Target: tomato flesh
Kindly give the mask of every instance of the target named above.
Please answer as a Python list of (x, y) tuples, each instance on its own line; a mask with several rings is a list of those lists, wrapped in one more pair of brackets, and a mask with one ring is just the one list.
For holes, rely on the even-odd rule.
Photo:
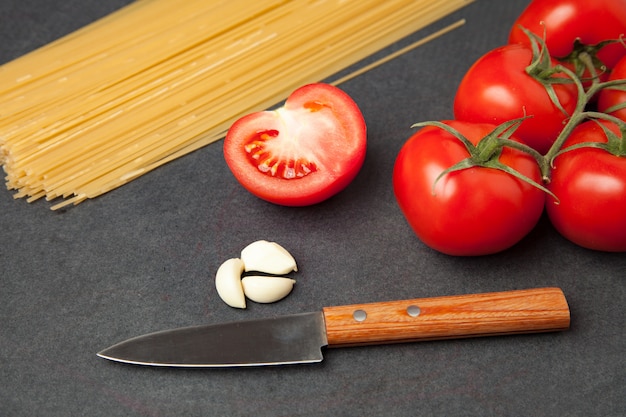
[(258, 197), (276, 204), (290, 206), (304, 206), (318, 203), (331, 197), (343, 189), (356, 177), (365, 159), (366, 147), (366, 128), (364, 119), (356, 103), (342, 90), (327, 84), (318, 83), (304, 86), (293, 92), (283, 106), (275, 110), (252, 113), (236, 121), (228, 132), (224, 142), (224, 157), (233, 174), (243, 187)]
[[(546, 200), (546, 211), (553, 225), (561, 235), (580, 246), (595, 250), (614, 252), (626, 252), (626, 157), (619, 157), (601, 149), (585, 147), (562, 153), (555, 159), (549, 188), (559, 199), (558, 205), (551, 197)], [(578, 126), (566, 141), (563, 149), (575, 144), (585, 142), (606, 142), (607, 138), (601, 127), (594, 121), (588, 121)], [(601, 120), (602, 124), (618, 135), (619, 130), (615, 124)]]
[[(402, 146), (395, 163), (393, 177), (394, 192), (401, 210), (419, 239), (429, 247), (448, 255), (465, 256), (487, 255), (505, 250), (520, 241), (536, 224), (543, 210), (545, 199), (544, 192), (500, 170), (481, 167), (474, 167), (446, 174), (435, 183), (436, 179), (443, 171), (468, 157), (469, 153), (461, 142), (443, 129), (427, 126), (416, 133)], [(503, 148), (499, 161), (509, 166), (538, 183), (541, 179), (538, 165), (529, 155), (510, 148)], [(453, 121), (446, 122), (475, 144), (494, 129), (495, 125)]]

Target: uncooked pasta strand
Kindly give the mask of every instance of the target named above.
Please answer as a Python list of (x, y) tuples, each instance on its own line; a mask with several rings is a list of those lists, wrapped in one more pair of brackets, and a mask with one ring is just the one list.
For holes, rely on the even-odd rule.
[[(170, 161), (218, 140), (239, 116), (275, 105), (301, 84), (322, 80), (392, 43), (467, 5), (471, 0), (375, 0), (261, 0), (251, 3), (246, 0), (206, 1), (140, 0), (63, 38), (0, 67), (0, 147), (8, 188), (28, 200), (65, 198), (52, 209), (78, 203), (111, 190)], [(346, 77), (353, 77), (374, 67), (370, 65)], [(387, 59), (410, 50), (405, 48)]]

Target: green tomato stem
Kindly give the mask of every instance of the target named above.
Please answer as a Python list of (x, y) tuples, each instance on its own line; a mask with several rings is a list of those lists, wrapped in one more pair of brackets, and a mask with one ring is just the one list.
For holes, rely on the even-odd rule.
[[(576, 109), (568, 121), (550, 149), (544, 156), (544, 161), (539, 163), (543, 175), (544, 181), (549, 181), (554, 158), (558, 155), (567, 139), (578, 125), (588, 119), (605, 120), (609, 121), (619, 126), (622, 133), (622, 138), (616, 152), (617, 156), (626, 155), (626, 123), (618, 118), (606, 113), (591, 111), (585, 111), (588, 103), (592, 97), (609, 83), (600, 83), (594, 79), (590, 88), (585, 92), (583, 87), (578, 79), (574, 79), (579, 91), (579, 97)], [(572, 74), (570, 70), (564, 69), (567, 72)]]
[[(556, 65), (557, 70), (566, 74), (574, 83), (577, 89), (577, 103), (574, 111), (553, 144), (544, 156), (544, 161), (540, 164), (544, 181), (549, 181), (552, 164), (553, 160), (560, 150), (567, 139), (575, 128), (589, 116), (584, 113), (590, 99), (597, 89), (598, 82), (595, 78), (589, 91), (585, 91), (584, 87), (576, 74), (569, 69), (561, 65)], [(587, 64), (593, 66), (591, 59), (586, 53), (588, 60), (584, 56), (580, 58)], [(595, 73), (595, 68), (590, 68), (591, 74)]]
[(626, 157), (626, 122), (616, 117), (609, 114), (598, 112), (589, 111), (585, 113), (590, 119), (603, 120), (608, 121), (614, 124), (619, 128), (620, 132), (620, 136), (608, 137), (609, 148), (608, 149), (610, 152), (619, 157)]
[(478, 162), (482, 163), (492, 159), (493, 156), (501, 147), (498, 137), (493, 135), (489, 135), (481, 141), (478, 148), (479, 152), (475, 157)]

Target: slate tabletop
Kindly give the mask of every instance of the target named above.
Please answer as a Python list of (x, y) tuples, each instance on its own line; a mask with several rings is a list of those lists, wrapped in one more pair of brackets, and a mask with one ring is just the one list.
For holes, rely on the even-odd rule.
[[(451, 118), (453, 95), (465, 71), (482, 54), (505, 43), (509, 29), (528, 0), (479, 0), (379, 53), (378, 58), (463, 17), (468, 21), (463, 27), (340, 86), (360, 105), (368, 126), (368, 154), (362, 171), (346, 190), (322, 204), (305, 208), (286, 208), (260, 201), (241, 188), (226, 168), (220, 141), (175, 161), (98, 198), (61, 211), (50, 211), (50, 202), (15, 200), (9, 190), (0, 190), (0, 416), (406, 416), (626, 416), (626, 340), (624, 333), (626, 294), (626, 255), (586, 250), (563, 239), (544, 217), (526, 239), (505, 252), (485, 257), (450, 257), (429, 249), (411, 232), (394, 199), (390, 178), (395, 158), (415, 122)], [(95, 353), (115, 342), (155, 330), (320, 310), (323, 306), (540, 287), (562, 287), (571, 308), (571, 328), (564, 332), (325, 350), (325, 361), (315, 365), (213, 370), (151, 368), (115, 363), (98, 358)], [(258, 238), (276, 241), (290, 250), (300, 265), (295, 290), (283, 301), (268, 305), (249, 303), (247, 310), (231, 309), (218, 298), (213, 281), (218, 265)], [(128, 0), (4, 0), (0, 6), (0, 62), (5, 63), (124, 6)]]

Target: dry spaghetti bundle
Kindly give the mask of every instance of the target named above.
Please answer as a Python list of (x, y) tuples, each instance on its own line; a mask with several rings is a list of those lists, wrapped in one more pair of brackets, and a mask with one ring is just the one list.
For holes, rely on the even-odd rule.
[(28, 200), (64, 198), (54, 209), (101, 195), (161, 165), (219, 139), (234, 121), (245, 114), (272, 106), (304, 83), (321, 80), (466, 5), (470, 0), (259, 0), (245, 0), (141, 0), (69, 35), (0, 67), (0, 154), (6, 175), (7, 187)]

